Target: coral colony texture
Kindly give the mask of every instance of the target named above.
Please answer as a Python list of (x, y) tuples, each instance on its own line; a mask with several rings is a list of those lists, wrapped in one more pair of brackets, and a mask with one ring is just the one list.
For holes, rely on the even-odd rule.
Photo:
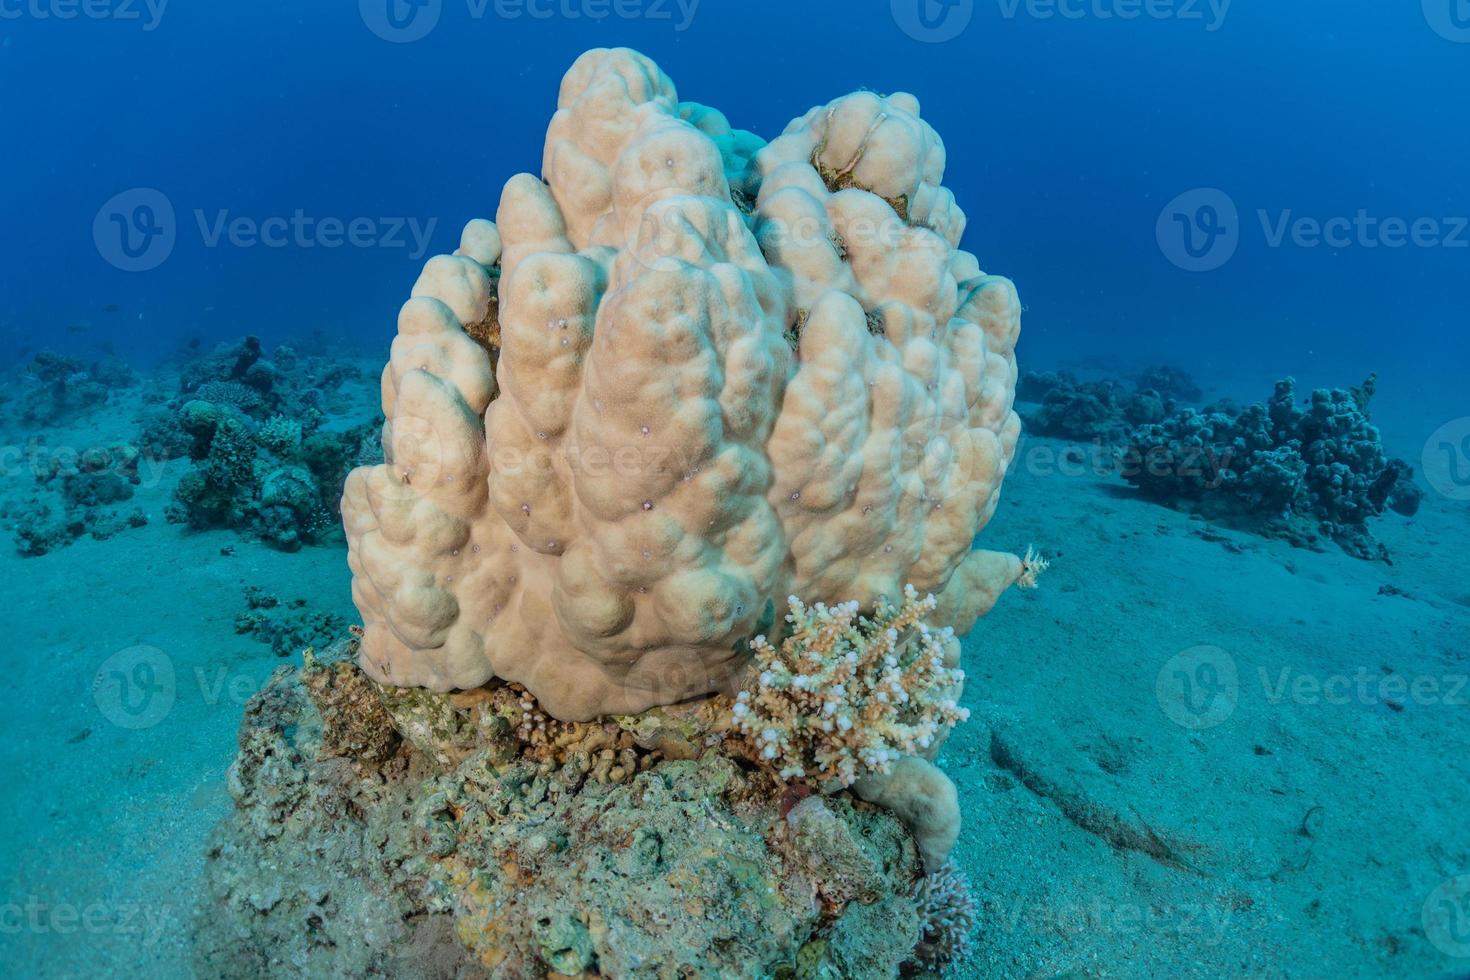
[(169, 407), (148, 417), (140, 437), (145, 453), (157, 459), (188, 457), (193, 464), (178, 483), (167, 519), (195, 529), (229, 527), (287, 551), (331, 539), (338, 533), (337, 506), (346, 472), (359, 461), (367, 427), (334, 432), (321, 429), (325, 419), (322, 402), (353, 374), (353, 367), (300, 356), (284, 345), (267, 357), (256, 337), (247, 337), (238, 343), (221, 345), (213, 354), (190, 365), (181, 377), (181, 389)]
[(382, 383), (384, 462), (351, 472), (341, 501), (361, 630), (278, 674), (248, 707), (230, 783), (238, 809), (217, 831), (208, 873), (214, 901), (195, 929), (201, 973), (231, 975), (879, 977), (944, 973), (967, 949), (976, 914), (963, 878), (947, 860), (961, 821), (954, 785), (932, 762), (952, 725), (964, 719), (959, 639), (1011, 584), (1034, 585), (1043, 560), (971, 549), (993, 511), (1020, 426), (1012, 408), (1020, 308), (1014, 287), (958, 248), (965, 218), (942, 183), (945, 149), (912, 95), (856, 93), (810, 110), (771, 143), (731, 127), (717, 110), (678, 100), (672, 82), (645, 56), (622, 49), (588, 51), (566, 73), (546, 140), (541, 179), (522, 173), (505, 183), (496, 222), (470, 221), (456, 255), (431, 258), (403, 310)]
[(649, 59), (622, 50), (584, 55), (565, 76), (543, 155), (544, 182), (524, 173), (505, 183), (496, 223), (472, 221), (457, 255), (430, 259), (403, 312), (383, 380), (386, 464), (353, 473), (343, 498), (356, 601), (364, 617), (363, 666), (378, 682), (443, 690), (477, 687), (495, 676), (526, 685), (553, 716), (572, 719), (637, 710), (718, 689), (743, 665), (740, 643), (767, 628), (788, 594), (825, 602), (897, 600), (905, 584), (940, 595), (939, 624), (967, 630), (996, 589), (973, 586), (1015, 577), (1017, 565), (970, 549), (991, 514), (1020, 425), (1011, 408), (1020, 307), (1014, 288), (957, 247), (965, 219), (941, 181), (945, 149), (910, 95), (854, 94), (808, 112), (770, 144), (731, 128), (717, 110), (677, 101), (673, 84)]
[(1123, 476), (1148, 498), (1310, 546), (1322, 539), (1334, 541), (1349, 553), (1362, 558), (1388, 558), (1384, 548), (1372, 538), (1367, 522), (1390, 508), (1409, 517), (1416, 512), (1423, 493), (1414, 486), (1410, 464), (1386, 456), (1377, 428), (1371, 424), (1367, 410), (1376, 384), (1371, 376), (1361, 387), (1314, 391), (1305, 407), (1298, 407), (1293, 380), (1279, 381), (1271, 400), (1241, 409), (1221, 404), (1200, 412), (1188, 408), (1135, 429), (1121, 458)]

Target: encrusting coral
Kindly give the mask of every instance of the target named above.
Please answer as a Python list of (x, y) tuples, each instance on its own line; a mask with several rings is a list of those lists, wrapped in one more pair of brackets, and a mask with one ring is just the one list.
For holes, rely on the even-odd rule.
[[(920, 942), (933, 930), (914, 844), (894, 816), (841, 795), (790, 801), (768, 771), (744, 768), (720, 752), (710, 701), (594, 723), (550, 722), (522, 692), (498, 683), (485, 691), (450, 694), (377, 686), (353, 663), (356, 639), (343, 639), (296, 668), (283, 665), (247, 706), (228, 783), (236, 808), (213, 833), (207, 859), (208, 901), (194, 922), (196, 972), (219, 977), (663, 977), (892, 978), (911, 959), (928, 956)], [(601, 780), (578, 748), (556, 757), (550, 742), (568, 746), (610, 734), (606, 726), (630, 738), (637, 765)]]
[(671, 80), (647, 57), (622, 48), (584, 53), (565, 76), (545, 144), (542, 181), (524, 173), (506, 182), (496, 221), (470, 221), (456, 255), (431, 258), (403, 308), (383, 381), (385, 463), (352, 473), (342, 503), (357, 605), (364, 619), (363, 668), (381, 683), (444, 690), (477, 688), (495, 676), (524, 685), (552, 717), (575, 720), (636, 711), (735, 686), (751, 636), (769, 631), (783, 596), (872, 610), (910, 585), (939, 597), (934, 623), (964, 632), (1021, 570), (1017, 558), (970, 550), (992, 513), (1020, 428), (1012, 407), (1020, 304), (1010, 280), (982, 273), (975, 257), (957, 247), (966, 219), (942, 184), (945, 148), (910, 94), (855, 93), (807, 112), (771, 143), (731, 127), (718, 110), (679, 100)]

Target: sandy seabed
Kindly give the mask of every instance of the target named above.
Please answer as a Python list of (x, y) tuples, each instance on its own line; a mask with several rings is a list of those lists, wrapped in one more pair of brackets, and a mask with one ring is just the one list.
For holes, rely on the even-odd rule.
[[(1067, 445), (1027, 437), (982, 544), (1012, 551), (1034, 544), (1054, 560), (1038, 591), (1009, 594), (965, 641), (966, 699), (975, 716), (947, 742), (940, 762), (959, 786), (966, 821), (956, 854), (984, 905), (974, 954), (961, 977), (1455, 977), (1470, 974), (1470, 898), (1452, 882), (1470, 867), (1470, 583), (1463, 571), (1470, 507), (1430, 493), (1414, 520), (1388, 515), (1374, 526), (1395, 564), (1357, 561), (1334, 549), (1318, 553), (1222, 528), (1134, 499), (1108, 474), (1063, 475), (1042, 461)], [(6, 786), (0, 808), (0, 960), (7, 975), (32, 977), (191, 976), (190, 922), (200, 904), (206, 835), (231, 804), (223, 784), (243, 703), (283, 660), (233, 626), (248, 585), (353, 619), (342, 547), (279, 553), (226, 531), (191, 533), (163, 520), (164, 505), (188, 461), (174, 461), (123, 507), (142, 507), (151, 523), (104, 541), (86, 539), (36, 559), (0, 548), (4, 606), (12, 615), (9, 696), (0, 748)], [(116, 654), (141, 646), (159, 651), (151, 695), (126, 707), (97, 692)], [(80, 424), (47, 434), (48, 445), (97, 445), (134, 436), (128, 396)], [(1385, 431), (1389, 451), (1415, 459), (1414, 437), (1439, 421), (1408, 419)], [(30, 493), (28, 472), (10, 472), (0, 493)], [(365, 382), (359, 399), (365, 419), (376, 391)], [(1462, 920), (1439, 915), (1459, 901)]]

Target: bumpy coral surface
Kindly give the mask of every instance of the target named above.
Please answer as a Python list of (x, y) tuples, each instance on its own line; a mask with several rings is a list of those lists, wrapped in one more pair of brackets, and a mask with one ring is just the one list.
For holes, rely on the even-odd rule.
[[(566, 74), (546, 139), (541, 180), (523, 173), (506, 182), (496, 221), (471, 221), (456, 255), (431, 258), (403, 310), (383, 382), (385, 464), (353, 473), (342, 502), (357, 604), (364, 618), (363, 668), (381, 682), (442, 690), (475, 688), (496, 675), (526, 685), (551, 714), (568, 720), (642, 709), (725, 687), (744, 660), (743, 642), (770, 627), (783, 596), (872, 607), (907, 584), (938, 595), (959, 568), (970, 583), (1011, 569), (969, 549), (993, 511), (1020, 426), (1011, 409), (1020, 305), (1010, 281), (982, 273), (975, 257), (957, 248), (965, 218), (942, 183), (945, 149), (911, 95), (858, 93), (810, 110), (768, 146), (709, 107), (679, 101), (672, 81), (647, 57), (621, 49), (588, 51)], [(940, 601), (951, 622), (971, 624), (994, 587)]]

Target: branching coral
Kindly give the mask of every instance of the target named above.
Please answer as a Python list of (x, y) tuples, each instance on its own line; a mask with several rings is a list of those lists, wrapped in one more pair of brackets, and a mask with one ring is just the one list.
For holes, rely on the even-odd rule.
[(1321, 537), (1334, 540), (1347, 552), (1361, 558), (1388, 558), (1385, 549), (1372, 536), (1367, 523), (1389, 508), (1411, 515), (1419, 503), (1408, 463), (1388, 458), (1366, 410), (1377, 383), (1373, 378), (1349, 389), (1315, 390), (1305, 406), (1298, 403), (1293, 379), (1279, 381), (1270, 400), (1240, 409), (1224, 403), (1198, 411), (1186, 408), (1157, 423), (1137, 426), (1121, 459), (1122, 476), (1150, 500), (1313, 547)]
[[(316, 431), (320, 418), (310, 417), (306, 426), (298, 419), (276, 414), (259, 424), (235, 405), (196, 398), (184, 403), (169, 425), (156, 425), (148, 435), (148, 443), (162, 447), (182, 445), (196, 465), (181, 477), (168, 512), (169, 520), (199, 529), (225, 526), (255, 533), (277, 548), (293, 551), (305, 544), (327, 541), (336, 531), (335, 501), (363, 437), (364, 426), (343, 432)], [(232, 382), (206, 382), (199, 391), (238, 387)]]
[(760, 757), (778, 766), (782, 778), (810, 779), (824, 785), (848, 786), (867, 773), (888, 773), (898, 757), (923, 753), (935, 746), (945, 728), (969, 717), (956, 701), (965, 674), (953, 664), (957, 642), (952, 629), (933, 630), (922, 621), (937, 605), (932, 595), (921, 598), (910, 585), (898, 607), (883, 601), (872, 620), (859, 615), (856, 601), (829, 607), (819, 602), (809, 609), (796, 597), (789, 598), (791, 633), (778, 649), (761, 635), (752, 642), (758, 686), (739, 694), (733, 711), (738, 729), (753, 741)]
[(1034, 589), (1038, 587), (1040, 575), (1050, 568), (1050, 562), (1045, 559), (1029, 544), (1021, 561), (1021, 573), (1016, 582), (1017, 587), (1023, 589)]

